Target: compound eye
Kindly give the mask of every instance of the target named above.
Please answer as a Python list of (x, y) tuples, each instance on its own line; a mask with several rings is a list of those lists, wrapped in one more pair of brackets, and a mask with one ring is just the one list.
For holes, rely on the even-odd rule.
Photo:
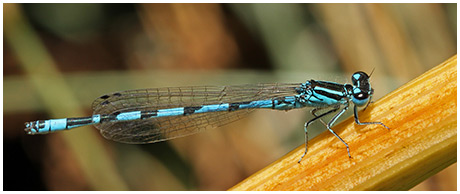
[(357, 72), (352, 75), (351, 81), (352, 79), (352, 84), (355, 85), (356, 85), (360, 82), (366, 80), (370, 79), (369, 78), (369, 76), (365, 73), (361, 71)]
[(355, 88), (353, 91), (353, 97), (352, 99), (353, 103), (359, 106), (363, 106), (364, 105), (368, 102), (369, 98), (369, 93), (366, 92), (358, 88)]

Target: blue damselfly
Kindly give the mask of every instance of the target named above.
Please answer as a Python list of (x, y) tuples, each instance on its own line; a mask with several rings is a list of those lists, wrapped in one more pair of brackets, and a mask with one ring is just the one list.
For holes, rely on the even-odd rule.
[[(354, 117), (357, 124), (362, 125), (377, 124), (390, 129), (381, 122), (359, 122), (357, 107), (368, 106), (372, 99), (373, 91), (367, 74), (363, 72), (357, 72), (352, 75), (352, 84), (341, 84), (333, 82), (312, 80), (301, 83), (287, 84), (283, 83), (277, 84), (255, 84), (231, 86), (206, 86), (157, 88), (122, 91), (104, 95), (96, 99), (92, 105), (94, 111), (92, 116), (87, 117), (41, 120), (25, 123), (25, 131), (29, 134), (43, 134), (88, 125), (95, 125), (105, 138), (120, 142), (136, 144), (153, 143), (193, 134), (209, 128), (220, 126), (237, 120), (256, 109), (263, 109), (288, 110), (307, 107), (313, 107), (311, 112), (314, 118), (304, 124), (305, 138), (305, 151), (298, 162), (306, 155), (308, 148), (308, 125), (319, 119), (327, 128), (332, 133), (345, 144), (349, 157), (351, 158), (349, 147), (345, 141), (330, 128), (348, 108), (350, 103), (354, 103)], [(326, 123), (320, 118), (339, 111)], [(318, 111), (325, 112), (317, 115)]]

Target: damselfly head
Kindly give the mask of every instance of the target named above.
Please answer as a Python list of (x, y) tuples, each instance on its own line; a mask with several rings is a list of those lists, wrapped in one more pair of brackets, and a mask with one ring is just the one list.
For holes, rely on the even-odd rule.
[(369, 80), (369, 77), (365, 72), (359, 71), (352, 75), (352, 82), (353, 86), (352, 95), (352, 102), (358, 106), (363, 106), (369, 103), (372, 96), (373, 90), (371, 87)]

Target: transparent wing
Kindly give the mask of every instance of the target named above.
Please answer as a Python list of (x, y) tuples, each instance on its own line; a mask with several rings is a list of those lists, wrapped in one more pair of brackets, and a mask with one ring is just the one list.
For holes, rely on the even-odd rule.
[[(117, 112), (142, 111), (150, 111), (169, 108), (184, 107), (192, 107), (215, 104), (242, 102), (270, 99), (278, 97), (291, 96), (297, 94), (296, 89), (301, 84), (253, 84), (252, 85), (224, 86), (173, 87), (169, 88), (157, 88), (125, 91), (104, 95), (96, 99), (93, 103), (94, 114), (109, 114)], [(189, 135), (212, 128), (224, 125), (242, 118), (254, 109), (243, 109), (230, 112), (219, 112), (192, 114), (183, 116), (163, 117), (140, 120), (112, 122), (103, 123), (95, 125), (104, 137), (116, 141), (127, 143), (152, 143)]]

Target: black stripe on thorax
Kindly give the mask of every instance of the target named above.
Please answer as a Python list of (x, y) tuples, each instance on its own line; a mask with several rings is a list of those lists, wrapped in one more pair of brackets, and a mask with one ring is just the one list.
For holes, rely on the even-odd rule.
[(313, 88), (318, 87), (320, 87), (332, 90), (339, 91), (344, 91), (344, 85), (342, 84), (337, 83), (333, 82), (323, 81), (318, 81), (312, 80), (310, 81)]
[(318, 81), (313, 81), (312, 87), (313, 86), (315, 86), (311, 89), (316, 93), (322, 95), (329, 98), (337, 100), (337, 101), (340, 100), (345, 97), (347, 92), (346, 91), (343, 84), (333, 83), (334, 82)]
[(326, 97), (334, 99), (338, 101), (342, 99), (344, 96), (345, 95), (340, 95), (332, 93), (322, 90), (315, 90), (315, 93), (319, 94), (323, 96), (327, 96)]

